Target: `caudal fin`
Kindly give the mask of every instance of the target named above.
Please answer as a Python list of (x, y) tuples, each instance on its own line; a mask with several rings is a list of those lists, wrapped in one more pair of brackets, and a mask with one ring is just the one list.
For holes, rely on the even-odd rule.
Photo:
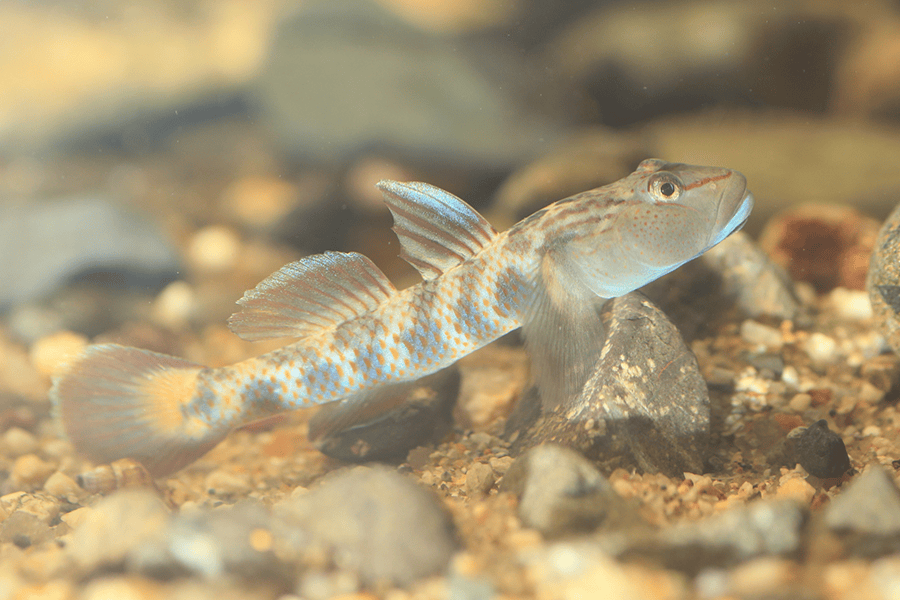
[(227, 432), (217, 431), (195, 418), (188, 417), (184, 410), (194, 395), (201, 366), (173, 357), (140, 349), (110, 344), (91, 346), (54, 383), (50, 395), (64, 431), (80, 453), (97, 462), (108, 463), (121, 458), (132, 458), (143, 464), (155, 478), (175, 471), (195, 460), (223, 439)]

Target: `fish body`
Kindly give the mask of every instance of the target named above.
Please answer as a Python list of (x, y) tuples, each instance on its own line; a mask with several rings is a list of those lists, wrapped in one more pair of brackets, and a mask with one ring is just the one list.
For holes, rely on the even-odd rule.
[(378, 184), (394, 217), (402, 257), (419, 270), (424, 281), (399, 292), (372, 262), (360, 254), (329, 252), (290, 263), (245, 294), (228, 325), (243, 339), (293, 338), (297, 341), (275, 351), (227, 367), (207, 368), (171, 356), (115, 345), (91, 346), (55, 383), (50, 393), (65, 432), (80, 452), (101, 463), (127, 457), (141, 461), (155, 477), (172, 472), (196, 459), (238, 426), (276, 413), (314, 405), (339, 402), (311, 435), (334, 431), (379, 413), (396, 401), (398, 388), (445, 367), (512, 330), (522, 327), (544, 403), (553, 406), (581, 388), (596, 357), (603, 332), (596, 309), (598, 301), (628, 293), (691, 260), (743, 225), (754, 203), (742, 174), (728, 169), (682, 165), (649, 159), (619, 182), (558, 201), (499, 234), (472, 208), (447, 192), (423, 183), (382, 182)]

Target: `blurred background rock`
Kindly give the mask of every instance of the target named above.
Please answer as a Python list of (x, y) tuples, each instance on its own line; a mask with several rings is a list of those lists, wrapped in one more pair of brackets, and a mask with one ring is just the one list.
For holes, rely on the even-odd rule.
[(0, 310), (15, 336), (28, 340), (65, 326), (92, 335), (120, 322), (153, 318), (172, 329), (222, 321), (242, 292), (288, 260), (325, 249), (358, 250), (369, 255), (402, 285), (415, 281), (415, 273), (398, 259), (389, 218), (372, 184), (382, 178), (429, 181), (462, 196), (502, 229), (548, 202), (620, 178), (647, 156), (737, 168), (746, 174), (758, 201), (747, 230), (756, 235), (771, 215), (796, 204), (839, 204), (881, 220), (900, 193), (900, 10), (895, 2), (876, 0), (861, 7), (836, 0), (747, 2), (729, 0), (448, 2), (397, 0), (194, 0), (189, 2), (81, 1), (0, 3), (0, 249)]

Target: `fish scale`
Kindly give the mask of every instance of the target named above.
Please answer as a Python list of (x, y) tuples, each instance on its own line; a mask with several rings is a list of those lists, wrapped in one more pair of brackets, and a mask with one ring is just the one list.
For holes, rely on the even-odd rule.
[(54, 384), (50, 395), (64, 429), (78, 450), (100, 463), (128, 456), (141, 462), (157, 477), (191, 463), (237, 426), (283, 411), (338, 401), (310, 434), (319, 436), (372, 419), (401, 399), (403, 386), (449, 365), (516, 328), (523, 327), (536, 381), (545, 404), (552, 407), (582, 388), (604, 336), (597, 312), (598, 301), (632, 291), (704, 252), (743, 224), (753, 204), (743, 176), (734, 170), (669, 163), (652, 159), (643, 162), (634, 173), (616, 183), (563, 199), (499, 234), (471, 207), (449, 193), (424, 183), (382, 182), (378, 184), (393, 215), (402, 256), (421, 273), (424, 282), (398, 292), (383, 273), (362, 254), (330, 252), (288, 264), (245, 294), (228, 324), (237, 335), (250, 340), (283, 337), (297, 340), (278, 350), (225, 367), (207, 368), (173, 357), (116, 345), (91, 346)]

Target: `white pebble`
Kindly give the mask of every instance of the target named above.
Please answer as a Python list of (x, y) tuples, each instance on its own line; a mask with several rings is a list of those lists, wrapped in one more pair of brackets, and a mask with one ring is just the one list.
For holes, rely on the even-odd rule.
[(881, 436), (882, 432), (881, 428), (876, 425), (868, 425), (862, 430), (862, 435), (866, 437), (874, 437)]
[(11, 456), (16, 457), (36, 452), (38, 446), (38, 442), (35, 436), (29, 432), (17, 427), (11, 427), (3, 436), (4, 445)]
[(760, 344), (772, 349), (780, 349), (783, 345), (784, 341), (781, 332), (777, 329), (762, 324), (748, 318), (741, 324), (740, 333), (742, 339), (749, 344)]
[(790, 386), (795, 387), (799, 387), (799, 374), (796, 368), (790, 365), (788, 365), (783, 369), (781, 378), (784, 383)]
[(209, 226), (196, 232), (190, 241), (188, 248), (188, 256), (192, 264), (199, 269), (214, 272), (219, 272), (227, 270), (233, 266), (240, 252), (240, 241), (236, 233), (228, 227), (222, 226)]
[(851, 290), (839, 287), (833, 290), (829, 295), (827, 301), (831, 306), (836, 315), (844, 320), (855, 321), (864, 321), (872, 318), (873, 314), (870, 300), (867, 292), (859, 290)]
[(44, 490), (51, 495), (63, 498), (67, 498), (71, 495), (79, 496), (83, 491), (73, 479), (60, 471), (56, 471), (44, 482)]
[(184, 281), (176, 281), (171, 283), (156, 297), (151, 308), (151, 318), (158, 324), (175, 329), (183, 328), (188, 322), (195, 304), (195, 295), (192, 287)]
[(803, 344), (804, 349), (812, 361), (821, 365), (831, 364), (837, 361), (838, 357), (838, 344), (833, 338), (821, 333), (812, 333)]

